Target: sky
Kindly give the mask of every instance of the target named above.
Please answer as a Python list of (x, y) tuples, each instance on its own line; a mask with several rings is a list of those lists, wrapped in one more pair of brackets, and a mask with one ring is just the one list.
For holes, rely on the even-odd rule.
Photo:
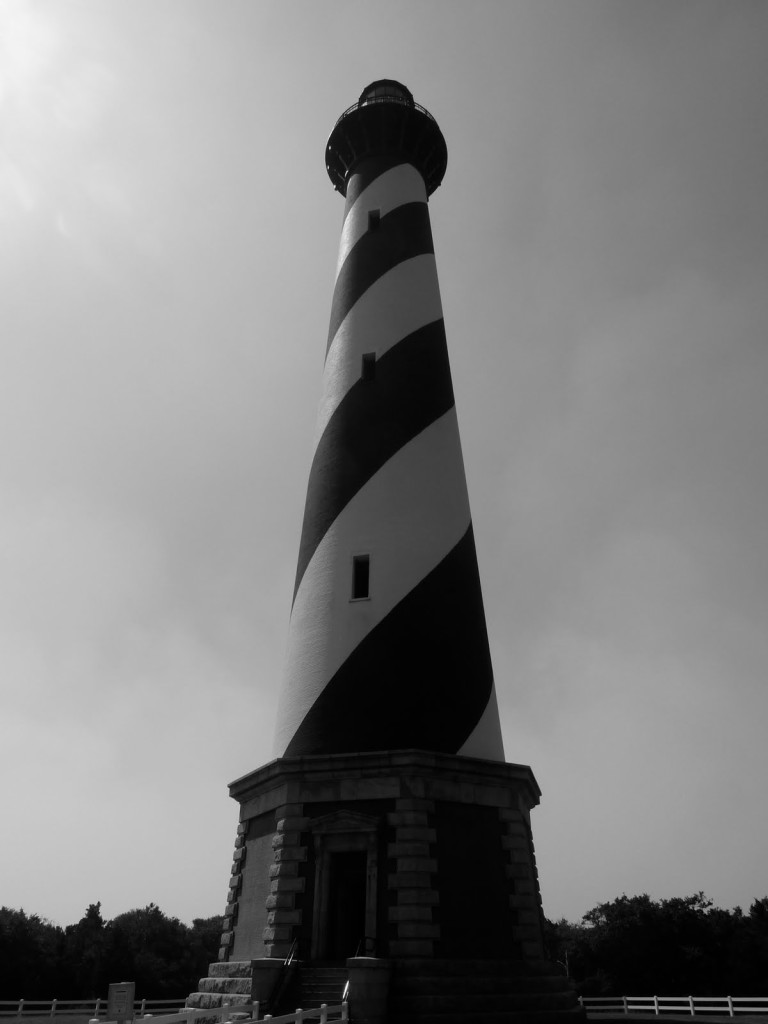
[(768, 232), (767, 5), (761, 0), (396, 0), (387, 4), (333, 0), (0, 0), (0, 903), (68, 925), (99, 900), (106, 918), (152, 902), (185, 922), (223, 912), (238, 814), (226, 784), (270, 760), (343, 207), (324, 172), (324, 145), (336, 119), (375, 78), (398, 78), (436, 118), (448, 142), (448, 172), (430, 207), (507, 760), (531, 765), (544, 794), (532, 825), (546, 916), (576, 920), (598, 903), (646, 891), (654, 900), (704, 891), (721, 907), (744, 906), (768, 893), (768, 627)]

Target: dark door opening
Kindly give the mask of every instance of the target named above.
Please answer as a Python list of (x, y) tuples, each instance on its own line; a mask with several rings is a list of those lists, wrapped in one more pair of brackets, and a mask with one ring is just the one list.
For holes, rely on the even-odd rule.
[(366, 899), (367, 851), (333, 852), (330, 857), (329, 903), (328, 910), (327, 957), (332, 960), (342, 960), (354, 956), (359, 942), (365, 935)]

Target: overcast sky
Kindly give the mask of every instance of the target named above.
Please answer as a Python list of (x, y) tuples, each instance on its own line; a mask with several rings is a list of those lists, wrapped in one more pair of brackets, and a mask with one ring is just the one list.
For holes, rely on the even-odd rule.
[(182, 920), (223, 912), (238, 811), (226, 783), (269, 761), (343, 208), (324, 172), (324, 145), (336, 118), (374, 78), (399, 78), (436, 117), (448, 142), (448, 173), (430, 205), (507, 758), (531, 765), (544, 793), (533, 824), (545, 914), (573, 919), (624, 892), (662, 898), (703, 890), (725, 908), (768, 894), (768, 454), (768, 60), (768, 5), (762, 0), (518, 0), (514, 2), (303, 2), (236, 0), (0, 0), (0, 902), (68, 925), (98, 900), (106, 918), (153, 901)]

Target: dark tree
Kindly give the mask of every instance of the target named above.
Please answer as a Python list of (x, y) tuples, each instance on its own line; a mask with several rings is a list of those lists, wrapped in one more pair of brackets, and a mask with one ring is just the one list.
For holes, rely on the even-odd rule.
[(712, 902), (701, 891), (691, 896), (654, 901), (647, 895), (620, 898), (598, 905), (585, 915), (581, 926), (562, 921), (548, 925), (549, 956), (556, 962), (564, 963), (583, 995), (669, 995), (762, 994), (768, 972), (768, 899), (754, 902), (747, 918), (740, 910), (726, 911), (712, 907)]
[(108, 967), (111, 979), (129, 979), (136, 982), (136, 997), (171, 998), (189, 990), (194, 970), (190, 939), (190, 929), (176, 918), (166, 917), (155, 904), (151, 903), (146, 907), (122, 914), (112, 920)]
[(51, 998), (56, 995), (57, 974), (64, 938), (62, 929), (37, 915), (26, 915), (24, 911), (1, 907), (0, 915), (0, 999), (39, 998)]
[[(221, 937), (224, 926), (224, 919), (222, 915), (218, 915), (203, 919), (199, 918), (193, 920), (190, 940), (191, 954), (191, 966), (194, 972), (193, 983), (196, 988), (198, 979), (208, 975), (208, 966), (217, 960)], [(190, 986), (190, 991), (194, 989)]]
[(65, 930), (64, 950), (60, 973), (59, 998), (97, 998), (106, 991), (106, 960), (110, 939), (110, 928), (101, 916), (101, 902), (89, 905), (80, 921), (76, 924), (68, 926)]

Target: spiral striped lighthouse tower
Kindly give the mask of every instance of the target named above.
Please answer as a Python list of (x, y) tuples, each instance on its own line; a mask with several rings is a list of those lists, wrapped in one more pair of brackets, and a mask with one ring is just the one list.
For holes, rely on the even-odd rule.
[(440, 185), (446, 165), (446, 146), (438, 125), (402, 85), (386, 81), (372, 84), (338, 122), (327, 145), (326, 164), (331, 181), (346, 198), (313, 461), (309, 480), (290, 627), (287, 669), (277, 725), (276, 755), (418, 748), (504, 760), (428, 211), (428, 195)]
[[(505, 1019), (543, 1022), (577, 1013), (575, 997), (544, 961), (541, 905), (529, 816), (541, 795), (529, 766), (505, 762), (429, 220), (428, 199), (441, 183), (448, 162), (445, 140), (435, 120), (400, 83), (385, 79), (370, 85), (336, 123), (326, 149), (326, 171), (345, 204), (319, 411), (300, 544), (273, 760), (230, 785), (240, 811), (219, 959), (189, 1005), (216, 1006), (225, 998), (266, 1000), (270, 1013), (307, 1004), (308, 971), (329, 961), (350, 984), (353, 1019), (370, 1021), (483, 1020), (476, 992), (492, 993), (486, 1008)], [(298, 974), (286, 972), (282, 961), (292, 950), (299, 958)]]

